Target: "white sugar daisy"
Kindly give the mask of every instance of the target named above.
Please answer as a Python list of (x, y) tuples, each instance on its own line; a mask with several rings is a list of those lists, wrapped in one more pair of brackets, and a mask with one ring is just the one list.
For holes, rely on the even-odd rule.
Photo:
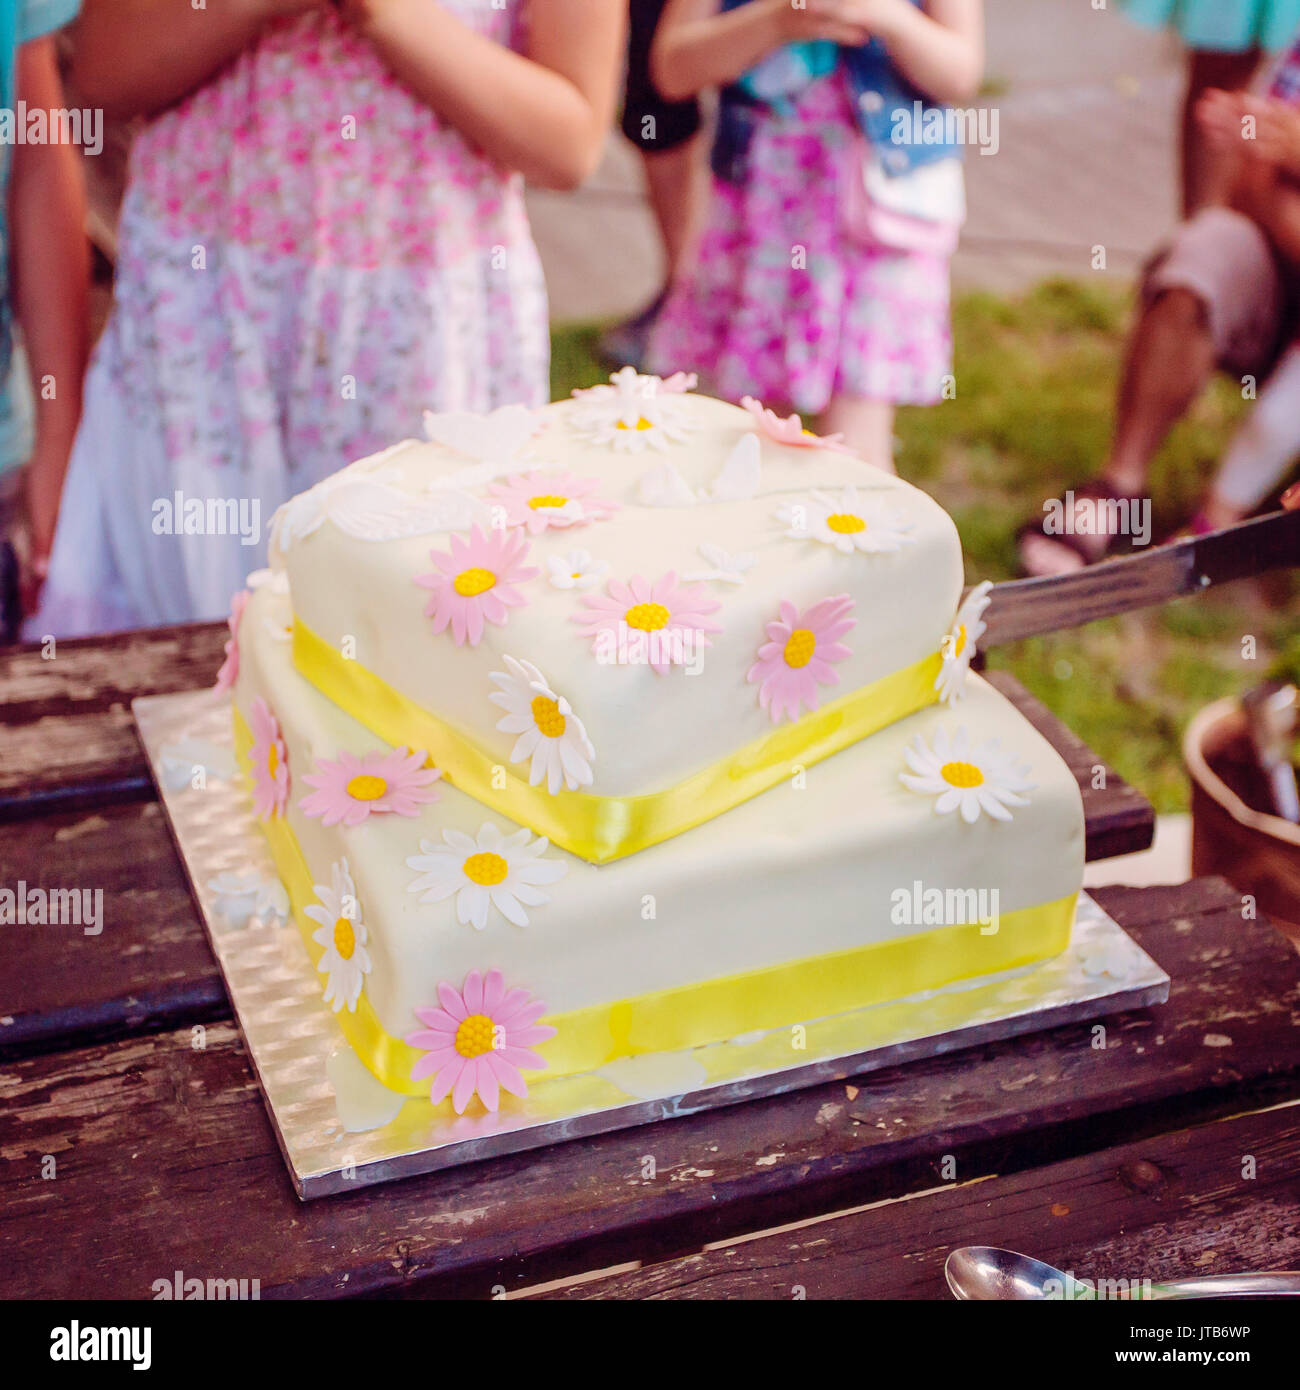
[(511, 923), (523, 927), (529, 922), (525, 908), (546, 904), (550, 899), (537, 885), (557, 882), (568, 869), (561, 861), (542, 858), (550, 842), (544, 837), (533, 838), (526, 827), (506, 837), (495, 824), (484, 822), (476, 837), (451, 829), (443, 830), (443, 846), (420, 839), (420, 854), (409, 857), (405, 863), (419, 874), (408, 886), (408, 891), (420, 894), (420, 902), (435, 903), (456, 896), (458, 921), (481, 930), (486, 927), (490, 907), (496, 907)]
[(776, 515), (786, 528), (785, 534), (795, 539), (811, 539), (832, 546), (842, 553), (892, 553), (915, 540), (909, 534), (914, 526), (898, 508), (879, 497), (860, 497), (855, 487), (842, 489), (838, 497), (816, 490), (807, 497), (781, 506)]
[(344, 1007), (355, 1013), (365, 975), (371, 970), (371, 961), (366, 948), (367, 930), (362, 920), (355, 889), (346, 858), (332, 864), (330, 886), (312, 885), (320, 904), (306, 905), (305, 914), (322, 925), (312, 934), (312, 940), (325, 949), (316, 968), (327, 977), (324, 999), (337, 1013)]
[(605, 576), (609, 567), (607, 562), (595, 560), (587, 550), (575, 549), (566, 554), (550, 557), (546, 563), (549, 584), (558, 589), (587, 589), (599, 584)]
[(984, 581), (969, 592), (956, 613), (953, 624), (941, 642), (942, 665), (935, 678), (934, 689), (938, 692), (940, 700), (953, 707), (963, 695), (972, 659), (976, 653), (978, 640), (986, 630), (983, 614), (989, 605), (990, 581)]
[(1023, 807), (1030, 803), (1024, 793), (1034, 789), (1035, 784), (1025, 778), (1029, 766), (1017, 764), (1011, 754), (1002, 751), (996, 738), (972, 749), (968, 730), (962, 725), (950, 739), (946, 730), (937, 730), (931, 747), (919, 734), (903, 752), (910, 771), (899, 774), (901, 782), (915, 792), (936, 797), (934, 810), (943, 815), (959, 809), (963, 821), (972, 825), (983, 812), (996, 820), (1009, 821), (1012, 817), (1008, 807)]
[(567, 700), (552, 690), (540, 671), (533, 664), (505, 655), (506, 672), (492, 672), (489, 679), (500, 688), (489, 695), (489, 699), (507, 712), (496, 726), (499, 731), (519, 735), (509, 758), (513, 762), (530, 761), (530, 785), (545, 782), (551, 795), (565, 786), (572, 791), (593, 782), (591, 764), (596, 754), (582, 722), (573, 712)]
[(693, 378), (678, 376), (665, 381), (655, 376), (639, 374), (629, 366), (610, 376), (610, 383), (573, 392), (576, 403), (569, 418), (572, 429), (590, 442), (609, 446), (619, 452), (641, 453), (648, 448), (662, 450), (684, 441), (691, 425), (680, 399), (685, 390), (695, 384)]

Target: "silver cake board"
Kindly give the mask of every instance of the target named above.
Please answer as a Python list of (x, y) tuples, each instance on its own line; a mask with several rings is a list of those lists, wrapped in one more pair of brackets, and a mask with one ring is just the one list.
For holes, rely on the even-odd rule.
[(270, 853), (235, 765), (229, 700), (208, 691), (138, 698), (131, 704), (162, 802), (298, 1195), (304, 1200), (519, 1151), (781, 1093), (998, 1040), (1166, 1001), (1169, 976), (1086, 894), (1080, 896), (1071, 945), (1058, 957), (1034, 966), (825, 1019), (685, 1051), (631, 1058), (583, 1076), (537, 1080), (524, 1101), (503, 1094), (501, 1112), (487, 1115), (475, 1101), (463, 1117), (388, 1090), (371, 1077), (344, 1040), (295, 925), (271, 906), (279, 887)]

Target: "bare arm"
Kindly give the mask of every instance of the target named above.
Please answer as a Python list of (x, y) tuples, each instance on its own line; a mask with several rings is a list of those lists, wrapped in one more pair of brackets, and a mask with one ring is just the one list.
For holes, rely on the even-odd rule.
[(189, 0), (84, 0), (81, 14), (72, 27), (73, 43), (71, 78), (80, 98), (119, 119), (152, 114), (176, 103), (201, 86), (255, 40), (267, 23), (275, 19), (329, 6), (331, 0), (208, 0), (204, 8), (194, 9)]
[[(64, 476), (80, 414), (82, 385), (87, 357), (88, 248), (85, 233), (85, 199), (77, 153), (70, 145), (53, 143), (15, 145), (10, 192), (12, 296), (29, 363), (35, 394), (35, 444), (26, 472), (26, 489), (34, 562), (49, 557)], [(47, 38), (26, 43), (18, 54), (17, 91), (30, 107), (49, 110), (63, 105), (53, 41)]]
[(652, 48), (651, 73), (656, 88), (667, 100), (682, 100), (703, 91), (735, 80), (766, 55), (786, 43), (802, 40), (822, 39), (854, 45), (866, 42), (867, 30), (841, 16), (852, 0), (808, 0), (798, 8), (788, 0), (755, 0), (732, 11), (718, 12), (717, 0), (670, 0), (658, 27)]
[(583, 181), (598, 163), (613, 117), (619, 73), (619, 51), (624, 25), (624, 6), (617, 0), (548, 0), (530, 5), (528, 53), (516, 53), (473, 29), (432, 0), (345, 0), (344, 6), (394, 74), (426, 104), (499, 163), (546, 187), (572, 189)]
[(894, 64), (916, 87), (937, 102), (958, 102), (974, 98), (983, 79), (985, 58), (984, 43), (983, 0), (928, 0), (923, 10), (904, 0), (851, 0), (850, 13), (885, 42)]

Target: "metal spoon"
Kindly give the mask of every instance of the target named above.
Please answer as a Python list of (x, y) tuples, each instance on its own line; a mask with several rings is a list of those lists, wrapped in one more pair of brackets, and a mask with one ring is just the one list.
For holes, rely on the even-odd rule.
[[(965, 1301), (1022, 1300), (1083, 1301), (1099, 1297), (1091, 1286), (1046, 1263), (1018, 1253), (993, 1247), (974, 1246), (954, 1249), (945, 1261), (946, 1280), (955, 1298)], [(1102, 1297), (1132, 1300), (1216, 1299), (1300, 1296), (1300, 1272), (1260, 1272), (1186, 1279), (1172, 1282), (1115, 1281), (1119, 1288), (1106, 1290)]]

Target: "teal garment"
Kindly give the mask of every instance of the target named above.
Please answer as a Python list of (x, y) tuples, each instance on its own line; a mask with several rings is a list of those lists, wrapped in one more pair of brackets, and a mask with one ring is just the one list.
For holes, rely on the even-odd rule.
[(1125, 12), (1132, 20), (1149, 27), (1174, 26), (1186, 44), (1192, 49), (1223, 52), (1243, 52), (1256, 47), (1275, 53), (1287, 47), (1300, 29), (1300, 0), (1119, 0)]
[[(12, 309), (9, 293), (8, 181), (11, 163), (11, 148), (0, 144), (0, 474), (24, 463), (31, 452), (33, 436), (33, 415), (32, 394), (24, 358), (14, 347)], [(45, 36), (69, 22), (79, 12), (81, 0), (0, 0), (0, 106), (13, 110), (16, 99), (14, 76), (18, 49), (22, 43)]]

